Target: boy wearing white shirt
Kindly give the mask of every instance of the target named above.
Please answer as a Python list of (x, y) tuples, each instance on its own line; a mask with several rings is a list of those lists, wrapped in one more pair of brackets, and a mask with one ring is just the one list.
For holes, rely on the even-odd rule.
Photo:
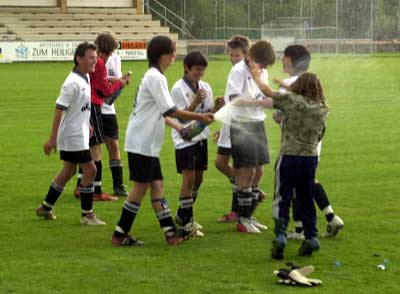
[(60, 95), (56, 101), (56, 105), (51, 136), (47, 143), (43, 146), (45, 154), (49, 155), (53, 149), (60, 151), (60, 157), (64, 163), (63, 169), (52, 182), (44, 201), (36, 210), (37, 215), (53, 221), (56, 217), (53, 212), (52, 208), (63, 191), (66, 184), (76, 172), (77, 164), (83, 169), (83, 176), (79, 186), (82, 214), (80, 223), (86, 225), (105, 225), (105, 223), (97, 218), (92, 209), (93, 203), (93, 194), (94, 190), (93, 183), (96, 172), (96, 167), (90, 155), (89, 146), (91, 95), (89, 73), (94, 72), (95, 66), (97, 61), (96, 46), (88, 43), (82, 43), (77, 48), (74, 55), (75, 68), (69, 75), (65, 81), (61, 89)]
[(264, 124), (265, 114), (262, 107), (254, 106), (253, 102), (265, 98), (261, 91), (253, 79), (248, 64), (251, 60), (258, 64), (262, 71), (261, 75), (263, 80), (267, 82), (268, 78), (266, 67), (273, 64), (275, 60), (275, 55), (272, 47), (269, 42), (263, 40), (257, 42), (250, 47), (249, 53), (246, 59), (236, 64), (232, 69), (228, 77), (227, 87), (225, 93), (225, 103), (231, 102), (233, 103), (230, 133), (232, 148), (232, 155), (234, 166), (237, 172), (236, 181), (238, 188), (237, 196), (238, 202), (238, 217), (237, 231), (247, 233), (260, 233), (260, 230), (267, 230), (266, 226), (259, 223), (252, 215), (256, 206), (260, 192), (252, 189), (256, 175), (256, 170), (260, 168), (263, 164), (269, 163), (269, 155), (267, 139)]
[[(177, 172), (182, 174), (182, 184), (180, 192), (180, 206), (177, 212), (176, 219), (182, 226), (193, 227), (197, 236), (203, 237), (205, 235), (200, 231), (201, 226), (194, 222), (193, 215), (193, 206), (197, 198), (199, 189), (203, 179), (203, 172), (207, 170), (208, 158), (208, 152), (207, 139), (210, 133), (210, 129), (206, 126), (203, 131), (189, 141), (185, 141), (176, 129), (172, 129), (172, 138), (174, 142)], [(174, 103), (178, 108), (199, 113), (206, 113), (211, 111), (213, 107), (213, 95), (212, 90), (209, 84), (201, 80), (208, 65), (207, 59), (201, 52), (195, 51), (188, 54), (184, 59), (184, 70), (185, 76), (175, 83), (171, 91), (171, 95)], [(189, 123), (189, 121), (175, 120), (183, 126)]]
[(135, 218), (139, 210), (141, 202), (147, 191), (150, 187), (152, 206), (169, 245), (176, 245), (180, 243), (193, 232), (182, 229), (177, 229), (172, 218), (171, 213), (164, 195), (163, 180), (159, 157), (164, 140), (165, 116), (171, 116), (186, 120), (200, 120), (207, 124), (212, 122), (213, 118), (212, 114), (200, 114), (178, 109), (174, 104), (168, 89), (167, 79), (163, 74), (175, 59), (175, 44), (171, 39), (165, 36), (156, 36), (150, 42), (147, 49), (147, 54), (149, 62), (149, 68), (141, 82), (136, 96), (134, 109), (131, 115), (127, 126), (125, 148), (128, 153), (130, 179), (135, 183), (124, 203), (120, 219), (115, 228), (112, 240), (113, 246), (142, 246), (143, 242), (139, 241), (129, 234)]

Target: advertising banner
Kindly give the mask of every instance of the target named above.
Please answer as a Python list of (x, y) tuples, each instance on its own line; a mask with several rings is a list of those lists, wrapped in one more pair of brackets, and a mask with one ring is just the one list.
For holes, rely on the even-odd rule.
[[(13, 62), (36, 61), (72, 61), (76, 47), (82, 42), (75, 41), (52, 41), (34, 42), (12, 41), (4, 42), (0, 41), (0, 62)], [(146, 43), (143, 41), (129, 41), (121, 43), (121, 49), (115, 51), (120, 55), (122, 60), (146, 60)]]

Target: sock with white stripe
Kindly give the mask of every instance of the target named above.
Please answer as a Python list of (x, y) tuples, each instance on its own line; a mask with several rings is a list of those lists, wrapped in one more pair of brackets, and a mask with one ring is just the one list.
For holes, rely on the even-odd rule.
[(259, 202), (258, 201), (260, 193), (260, 191), (259, 187), (252, 187), (252, 214), (253, 214)]
[(193, 216), (193, 198), (189, 196), (189, 197), (182, 196), (179, 198), (180, 202), (180, 206), (178, 209), (177, 214), (180, 219), (181, 219), (182, 223), (183, 227), (184, 226), (192, 220)]
[(64, 186), (59, 185), (53, 181), (51, 184), (47, 194), (43, 203), (43, 207), (47, 210), (50, 211), (52, 207), (56, 202), (59, 197), (63, 191), (64, 190)]
[(313, 195), (314, 199), (318, 206), (320, 210), (324, 212), (326, 220), (329, 222), (333, 219), (334, 215), (334, 212), (331, 206), (327, 195), (323, 187), (320, 183), (316, 182), (313, 186)]
[(123, 186), (123, 165), (121, 160), (110, 160), (109, 163), (110, 168), (112, 175), (113, 182), (113, 186), (114, 188), (117, 187), (119, 188)]
[(114, 233), (117, 237), (120, 237), (130, 232), (132, 226), (135, 218), (140, 208), (140, 204), (135, 202), (128, 202), (126, 199), (123, 205), (121, 216), (119, 222), (118, 222), (116, 227)]
[(161, 198), (157, 199), (152, 199), (152, 204), (154, 212), (155, 212), (161, 227), (166, 236), (168, 237), (175, 233), (176, 232), (176, 228), (173, 220), (171, 214), (170, 210), (166, 201), (165, 198)]
[(99, 161), (94, 161), (97, 170), (94, 183), (94, 194), (96, 194), (101, 195), (102, 193), (101, 180), (102, 182), (102, 162), (101, 160)]
[(245, 188), (237, 193), (238, 205), (238, 211), (239, 217), (251, 218), (252, 208), (252, 198), (253, 198), (251, 186), (247, 188)]
[(94, 187), (92, 184), (88, 186), (82, 186), (82, 185), (79, 187), (80, 193), (81, 208), (82, 212), (82, 216), (84, 216), (89, 214), (93, 212), (92, 210), (93, 204), (93, 197)]

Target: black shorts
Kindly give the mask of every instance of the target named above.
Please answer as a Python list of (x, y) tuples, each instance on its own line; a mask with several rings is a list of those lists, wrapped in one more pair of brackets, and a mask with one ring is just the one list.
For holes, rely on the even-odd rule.
[(119, 132), (118, 131), (118, 127), (117, 116), (114, 114), (102, 114), (102, 118), (103, 132), (105, 137), (108, 137), (115, 140), (118, 140), (118, 136)]
[(90, 147), (96, 145), (98, 145), (104, 143), (104, 134), (103, 127), (101, 110), (101, 106), (92, 103), (91, 106), (90, 124), (93, 129), (93, 135), (90, 139), (89, 141), (89, 145)]
[(128, 159), (130, 174), (130, 180), (133, 181), (143, 183), (150, 183), (154, 181), (163, 179), (159, 158), (154, 157), (150, 157), (134, 153), (128, 152)]
[(232, 155), (234, 168), (249, 167), (254, 167), (268, 163), (270, 160), (267, 139), (264, 124), (264, 122), (239, 122), (232, 120), (231, 127), (231, 133)]
[(61, 160), (70, 162), (75, 163), (86, 163), (92, 161), (91, 155), (89, 150), (75, 151), (64, 151), (60, 150), (60, 158)]
[(207, 170), (208, 160), (208, 148), (207, 141), (206, 139), (196, 143), (195, 145), (189, 146), (183, 149), (175, 150), (177, 172), (181, 174), (183, 170), (195, 170), (202, 171)]
[(232, 152), (232, 149), (230, 148), (218, 146), (217, 153), (217, 154), (222, 155), (230, 156)]

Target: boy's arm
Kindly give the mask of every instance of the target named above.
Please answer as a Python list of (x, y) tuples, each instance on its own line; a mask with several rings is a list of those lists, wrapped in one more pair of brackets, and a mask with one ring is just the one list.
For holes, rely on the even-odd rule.
[(178, 123), (174, 120), (169, 117), (166, 117), (165, 120), (166, 125), (167, 125), (179, 132), (183, 129), (182, 125)]
[(62, 116), (63, 111), (62, 109), (57, 107), (55, 110), (54, 115), (52, 129), (50, 137), (48, 141), (44, 144), (43, 148), (46, 155), (50, 155), (53, 148), (55, 153), (57, 149), (57, 135)]
[(180, 109), (176, 109), (175, 111), (167, 115), (183, 120), (195, 120), (204, 122), (205, 124), (209, 124), (213, 122), (214, 118), (212, 113), (198, 113)]

